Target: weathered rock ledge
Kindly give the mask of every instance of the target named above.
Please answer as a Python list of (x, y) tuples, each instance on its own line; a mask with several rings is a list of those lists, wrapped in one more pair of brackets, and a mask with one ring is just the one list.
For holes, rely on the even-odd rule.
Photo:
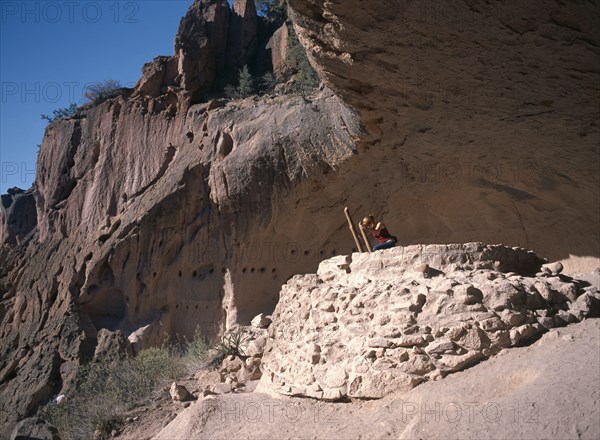
[(345, 398), (380, 398), (397, 391), (406, 391), (427, 380), (435, 380), (478, 363), (506, 348), (530, 344), (550, 328), (577, 321), (596, 313), (600, 297), (597, 287), (559, 274), (541, 265), (544, 261), (531, 251), (499, 245), (468, 244), (420, 245), (394, 248), (388, 251), (335, 257), (321, 263), (317, 274), (295, 276), (282, 288), (269, 333), (269, 338), (262, 363), (263, 374), (260, 389), (290, 395), (311, 397), (324, 400), (339, 400)]

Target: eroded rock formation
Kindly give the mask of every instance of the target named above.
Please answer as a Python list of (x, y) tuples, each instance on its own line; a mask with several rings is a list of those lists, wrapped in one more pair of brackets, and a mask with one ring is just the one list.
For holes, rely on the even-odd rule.
[(347, 103), (357, 110), (368, 135), (362, 139), (360, 153), (350, 166), (363, 171), (353, 192), (365, 210), (386, 215), (388, 226), (400, 229), (403, 244), (469, 242), (505, 243), (533, 249), (551, 260), (567, 260), (566, 270), (572, 273), (590, 271), (599, 265), (600, 221), (598, 211), (600, 120), (597, 92), (600, 70), (600, 6), (596, 3), (577, 2), (569, 5), (553, 0), (508, 3), (467, 0), (451, 3), (434, 0), (389, 2), (385, 0), (359, 1), (289, 0), (296, 31), (323, 80)]
[[(220, 88), (238, 55), (241, 64), (259, 42), (254, 43), (252, 2), (240, 2), (232, 12), (225, 0), (196, 0), (180, 24), (173, 56), (160, 57), (145, 66), (138, 86), (116, 97), (84, 108), (76, 117), (49, 125), (41, 146), (35, 183), (25, 202), (29, 209), (35, 199), (36, 221), (19, 219), (15, 230), (3, 198), (0, 297), (0, 427), (8, 430), (69, 383), (78, 364), (93, 357), (100, 329), (121, 330), (126, 336), (149, 325), (156, 341), (167, 335), (190, 334), (198, 327), (211, 339), (235, 323), (247, 324), (256, 313), (273, 311), (281, 285), (293, 274), (314, 272), (320, 260), (353, 250), (341, 211), (348, 204), (354, 213), (380, 214), (403, 244), (478, 241), (498, 242), (532, 248), (552, 260), (576, 257), (598, 258), (598, 110), (595, 99), (598, 69), (597, 6), (588, 3), (566, 4), (553, 1), (509, 4), (466, 1), (449, 10), (433, 2), (400, 2), (343, 2), (290, 0), (295, 29), (325, 83), (319, 94), (309, 99), (283, 96), (234, 102), (203, 99)], [(281, 65), (283, 32), (270, 41), (279, 47), (271, 64)], [(572, 259), (565, 262), (565, 271), (591, 268)]]
[[(161, 326), (160, 335), (192, 334), (198, 325), (208, 337), (215, 338), (229, 323), (248, 322), (259, 312), (275, 308), (279, 286), (291, 275), (311, 268), (328, 239), (327, 233), (303, 223), (300, 206), (279, 211), (291, 193), (306, 194), (319, 191), (320, 186), (297, 188), (305, 175), (322, 175), (353, 154), (358, 122), (335, 96), (325, 93), (308, 104), (301, 97), (254, 104), (254, 100), (232, 104), (214, 102), (192, 106), (185, 117), (171, 120), (159, 115), (145, 115), (134, 108), (140, 103), (122, 98), (96, 106), (80, 119), (61, 122), (49, 128), (42, 147), (37, 188), (39, 219), (37, 232), (23, 251), (29, 258), (15, 261), (13, 271), (23, 277), (4, 294), (2, 338), (5, 357), (14, 356), (14, 347), (21, 347), (25, 359), (17, 358), (6, 367), (5, 402), (15, 404), (24, 395), (14, 388), (21, 382), (19, 373), (26, 374), (39, 362), (60, 364), (69, 372), (81, 357), (62, 354), (61, 345), (71, 350), (74, 336), (69, 332), (62, 338), (53, 339), (67, 315), (86, 324), (64, 329), (81, 334), (76, 340), (87, 343), (92, 354), (98, 329), (133, 331), (152, 322)], [(47, 337), (53, 341), (42, 346), (48, 352), (43, 360), (31, 355)], [(309, 231), (313, 239), (302, 244), (296, 238)], [(61, 381), (46, 390), (45, 397), (61, 388)], [(289, 221), (288, 212), (298, 212), (298, 222)], [(68, 195), (61, 190), (67, 181), (72, 183)], [(311, 124), (312, 131), (301, 130), (302, 124)], [(55, 369), (47, 374), (64, 378)], [(69, 141), (78, 130), (76, 145)], [(45, 165), (65, 163), (65, 168)], [(286, 223), (285, 230), (275, 227)]]
[(27, 234), (33, 230), (37, 223), (37, 216), (34, 196), (31, 191), (24, 191), (18, 188), (13, 188), (8, 190), (7, 194), (1, 196), (0, 221), (0, 243), (10, 246), (14, 246), (21, 243), (25, 238)]
[[(176, 44), (187, 48), (174, 57), (161, 57), (144, 67), (144, 75), (134, 90), (84, 108), (73, 118), (49, 125), (40, 149), (33, 193), (37, 220), (22, 231), (13, 228), (8, 198), (3, 198), (3, 251), (0, 317), (0, 384), (0, 425), (7, 430), (69, 384), (78, 365), (93, 357), (100, 329), (120, 330), (127, 335), (145, 327), (153, 330), (133, 343), (135, 349), (178, 334), (192, 335), (197, 327), (209, 338), (215, 338), (232, 322), (248, 323), (255, 314), (275, 308), (279, 287), (291, 275), (313, 269), (325, 251), (330, 256), (337, 252), (330, 231), (338, 221), (331, 217), (321, 231), (305, 220), (303, 201), (322, 191), (338, 165), (356, 153), (355, 143), (360, 131), (357, 116), (327, 89), (310, 100), (299, 97), (281, 97), (230, 103), (221, 100), (192, 104), (207, 88), (197, 69), (219, 64), (228, 51), (215, 51), (214, 47), (227, 47), (227, 36), (192, 50), (186, 44), (198, 43), (214, 25), (217, 16), (228, 2), (195, 2), (182, 22)], [(180, 60), (193, 53), (200, 59)], [(21, 237), (14, 246), (8, 238)]]
[(405, 392), (426, 380), (435, 380), (478, 363), (506, 348), (530, 344), (549, 329), (581, 320), (594, 311), (584, 306), (588, 300), (600, 306), (600, 293), (597, 285), (585, 287), (583, 283), (559, 275), (553, 276), (540, 271), (541, 261), (533, 252), (515, 248), (469, 243), (464, 245), (434, 245), (401, 247), (369, 254), (356, 254), (334, 257), (321, 263), (317, 274), (294, 276), (282, 289), (269, 331), (269, 338), (262, 361), (262, 390), (334, 401), (349, 397), (367, 399), (380, 398), (395, 392)]

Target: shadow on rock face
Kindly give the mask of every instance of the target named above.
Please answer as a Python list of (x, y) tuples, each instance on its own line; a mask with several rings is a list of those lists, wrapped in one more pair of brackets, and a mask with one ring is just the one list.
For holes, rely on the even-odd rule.
[(84, 311), (90, 318), (94, 325), (98, 329), (105, 328), (110, 330), (114, 330), (118, 328), (119, 324), (125, 315), (126, 307), (125, 301), (122, 292), (116, 288), (105, 288), (98, 292), (94, 292), (90, 301), (82, 305)]

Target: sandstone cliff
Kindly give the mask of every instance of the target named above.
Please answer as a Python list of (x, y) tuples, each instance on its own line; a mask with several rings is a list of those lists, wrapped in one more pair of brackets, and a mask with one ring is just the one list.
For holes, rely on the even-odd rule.
[(570, 259), (566, 266), (572, 272), (592, 270), (600, 257), (599, 172), (600, 119), (597, 88), (600, 72), (600, 7), (597, 2), (564, 3), (552, 0), (509, 3), (468, 0), (450, 3), (433, 0), (392, 2), (375, 0), (370, 2), (289, 0), (296, 30), (324, 81), (345, 101), (357, 110), (368, 135), (362, 139), (360, 153), (348, 167), (364, 173), (353, 177), (359, 184), (352, 195), (363, 202), (364, 209), (385, 215), (388, 225), (401, 231), (403, 244), (480, 241), (524, 246), (552, 260)]
[[(298, 201), (319, 193), (338, 165), (356, 152), (355, 140), (360, 132), (357, 117), (335, 96), (325, 89), (309, 101), (299, 97), (278, 97), (229, 103), (217, 100), (194, 104), (213, 85), (209, 72), (225, 74), (231, 66), (224, 62), (231, 50), (245, 50), (256, 44), (242, 36), (213, 35), (219, 17), (232, 15), (226, 1), (195, 2), (183, 21), (176, 39), (176, 56), (159, 58), (144, 67), (144, 75), (134, 90), (124, 92), (121, 96), (85, 107), (76, 117), (49, 125), (41, 146), (33, 195), (37, 219), (13, 221), (20, 196), (3, 198), (3, 277), (1, 288), (0, 330), (2, 363), (0, 369), (2, 426), (9, 430), (14, 421), (28, 415), (70, 381), (77, 365), (93, 355), (99, 329), (121, 329), (127, 333), (151, 325), (143, 343), (153, 345), (168, 335), (192, 334), (198, 326), (210, 338), (215, 338), (228, 324), (248, 321), (259, 312), (275, 308), (279, 287), (290, 275), (314, 268), (325, 248), (331, 257), (336, 251), (329, 232), (338, 219), (329, 218), (320, 232), (311, 224)], [(308, 232), (312, 240), (299, 241)]]
[(390, 2), (333, 2), (289, 0), (295, 29), (326, 85), (314, 98), (277, 97), (231, 102), (205, 99), (225, 85), (220, 83), (264, 44), (278, 48), (284, 36), (268, 43), (258, 41), (253, 2), (238, 2), (232, 11), (225, 0), (196, 0), (180, 25), (173, 56), (158, 58), (146, 65), (135, 89), (85, 108), (76, 117), (49, 125), (40, 150), (35, 184), (22, 206), (35, 202), (36, 218), (11, 223), (19, 200), (3, 198), (0, 297), (0, 424), (8, 430), (16, 420), (30, 414), (68, 383), (76, 366), (93, 355), (99, 329), (132, 331), (150, 324), (156, 329), (154, 343), (163, 335), (190, 334), (199, 325), (210, 338), (237, 322), (246, 324), (255, 314), (274, 310), (281, 285), (293, 274), (312, 272), (323, 258), (353, 251), (341, 210), (346, 203), (359, 213), (370, 211), (381, 216), (403, 244), (484, 241), (532, 248), (552, 260), (573, 258), (566, 263), (571, 270), (590, 269), (598, 255), (598, 113), (596, 84), (599, 76), (597, 5), (584, 3), (565, 5), (551, 0), (510, 5), (468, 0), (451, 9), (434, 2), (402, 2), (401, 9), (390, 8)]

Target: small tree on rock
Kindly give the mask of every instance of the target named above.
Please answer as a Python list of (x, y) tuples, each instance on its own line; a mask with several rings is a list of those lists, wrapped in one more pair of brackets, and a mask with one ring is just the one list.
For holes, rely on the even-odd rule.
[(78, 112), (78, 108), (77, 104), (73, 103), (68, 107), (54, 110), (52, 117), (45, 114), (41, 114), (41, 119), (47, 120), (50, 124), (51, 123), (57, 120), (65, 118), (69, 118), (73, 116)]
[(238, 85), (236, 91), (239, 98), (245, 98), (250, 96), (255, 93), (255, 89), (254, 80), (248, 69), (246, 64), (240, 71), (238, 75)]
[(304, 95), (309, 94), (318, 87), (320, 80), (318, 75), (309, 62), (305, 49), (300, 43), (294, 29), (290, 25), (289, 30), (289, 46), (286, 58), (286, 64), (289, 71), (293, 73), (294, 84), (293, 91)]
[(266, 72), (260, 79), (260, 92), (263, 93), (272, 93), (274, 90), (276, 83), (276, 79), (275, 75), (271, 72)]
[(256, 11), (258, 15), (266, 18), (266, 20), (272, 23), (279, 23), (285, 21), (287, 14), (287, 4), (285, 0), (255, 0)]

